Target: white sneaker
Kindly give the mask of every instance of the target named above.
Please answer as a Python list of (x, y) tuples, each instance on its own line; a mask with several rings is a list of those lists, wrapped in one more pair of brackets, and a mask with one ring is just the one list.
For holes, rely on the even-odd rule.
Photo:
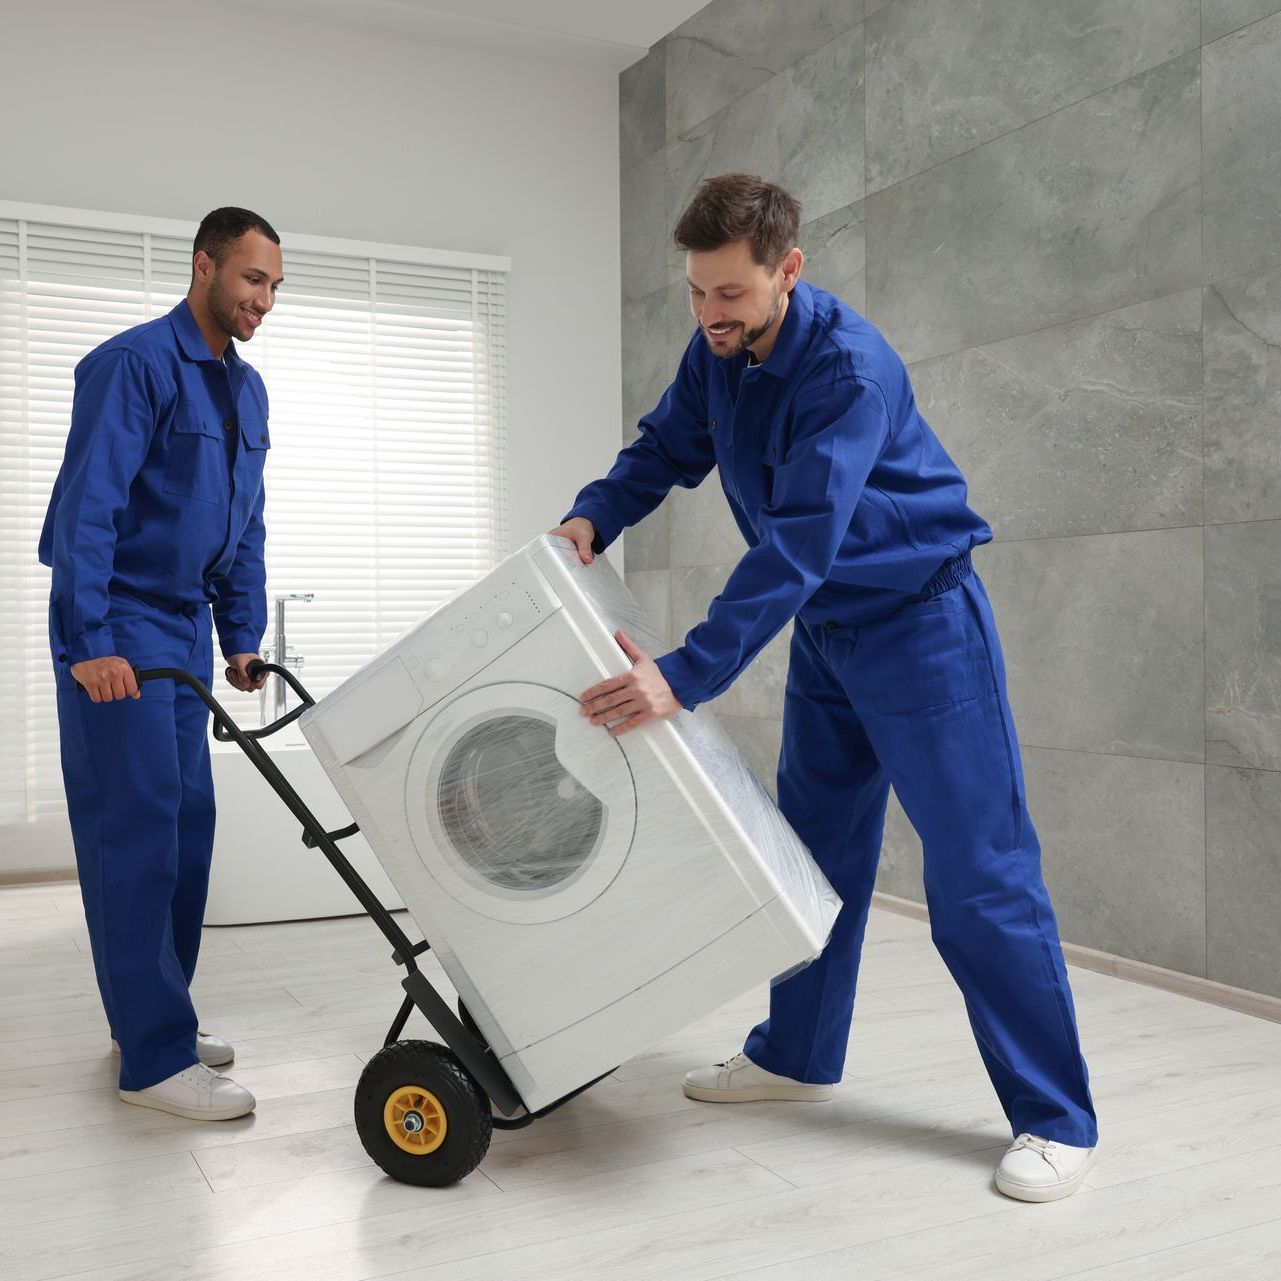
[(740, 1052), (726, 1062), (688, 1072), (683, 1080), (683, 1092), (690, 1099), (711, 1102), (739, 1102), (772, 1100), (793, 1101), (818, 1101), (830, 1099), (833, 1093), (832, 1084), (806, 1083), (766, 1071)]
[(118, 1090), (120, 1099), (128, 1103), (151, 1108), (194, 1120), (228, 1120), (253, 1112), (257, 1100), (250, 1091), (202, 1064), (195, 1064), (156, 1084), (139, 1091)]
[[(196, 1041), (196, 1052), (201, 1063), (214, 1068), (228, 1065), (234, 1060), (235, 1052), (231, 1044), (221, 1038), (198, 1031)], [(120, 1048), (116, 1040), (112, 1039), (111, 1046), (113, 1053), (120, 1054)]]
[(1094, 1162), (1097, 1149), (1070, 1146), (1026, 1133), (1019, 1135), (1002, 1160), (996, 1172), (996, 1188), (1009, 1197), (1029, 1202), (1045, 1202), (1066, 1198), (1077, 1190)]

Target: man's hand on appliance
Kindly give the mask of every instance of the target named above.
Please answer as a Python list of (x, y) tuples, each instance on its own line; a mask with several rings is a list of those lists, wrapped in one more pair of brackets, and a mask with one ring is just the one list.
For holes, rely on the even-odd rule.
[(594, 558), (592, 547), (596, 534), (594, 524), (585, 518), (576, 517), (549, 531), (550, 535), (563, 537), (572, 541), (576, 547), (582, 564), (590, 564)]
[(616, 641), (634, 665), (628, 673), (602, 681), (580, 694), (581, 715), (589, 716), (593, 725), (608, 725), (609, 736), (616, 737), (651, 722), (669, 717), (681, 710), (681, 705), (655, 661), (619, 630), (615, 634)]

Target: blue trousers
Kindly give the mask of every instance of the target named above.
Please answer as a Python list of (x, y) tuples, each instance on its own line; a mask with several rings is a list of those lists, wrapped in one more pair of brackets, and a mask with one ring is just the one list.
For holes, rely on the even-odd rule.
[[(54, 621), (51, 625), (64, 782), (81, 889), (96, 975), (111, 1033), (121, 1047), (120, 1086), (140, 1090), (196, 1063), (197, 1020), (189, 992), (197, 961), (212, 852), (215, 814), (205, 706), (187, 686), (163, 679), (143, 684), (140, 697), (95, 704), (76, 687)], [(121, 596), (113, 600), (109, 616), (119, 655), (140, 668), (166, 666), (186, 669), (208, 684), (213, 674), (210, 611), (171, 612)]]
[(930, 601), (914, 603), (884, 619), (856, 627), (794, 625), (777, 786), (780, 806), (844, 901), (825, 951), (814, 963), (771, 989), (769, 1018), (750, 1033), (744, 1048), (749, 1058), (767, 1070), (808, 1082), (835, 1082), (842, 1076), (861, 954), (891, 785), (923, 843), (925, 888), (933, 941), (963, 995), (978, 1049), (1014, 1134), (1028, 1132), (1073, 1146), (1095, 1146), (1097, 1127), (1057, 926), (1042, 875), (1039, 843), (1028, 813), (1018, 745), (1008, 701), (1003, 659), (989, 601), (976, 574)]

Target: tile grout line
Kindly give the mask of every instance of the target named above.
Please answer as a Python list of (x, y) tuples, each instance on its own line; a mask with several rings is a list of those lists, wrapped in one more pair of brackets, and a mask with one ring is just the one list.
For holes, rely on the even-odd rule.
[(1201, 483), (1202, 515), (1201, 552), (1202, 576), (1202, 716), (1205, 765), (1202, 777), (1203, 834), (1203, 858), (1202, 869), (1204, 956), (1205, 977), (1210, 980), (1210, 869), (1209, 818), (1211, 766), (1209, 749), (1210, 731), (1208, 712), (1208, 648), (1209, 644), (1207, 551), (1209, 542), (1209, 527), (1206, 497), (1206, 343), (1205, 336), (1206, 284), (1205, 238), (1204, 71), (1204, 0), (1198, 0), (1198, 21), (1201, 44), (1198, 51), (1199, 136), (1199, 175), (1200, 185), (1199, 240), (1202, 287), (1200, 291), (1201, 391)]
[[(932, 353), (904, 361), (905, 367), (910, 370), (932, 361), (941, 360), (994, 346), (1092, 320), (1097, 320), (1124, 310), (1170, 300), (1185, 294), (1189, 294), (1202, 288), (1199, 283), (1190, 283), (1182, 287), (1106, 307), (1097, 311), (1056, 320), (1028, 329), (983, 338), (979, 341), (942, 351)], [(1252, 279), (1260, 273), (1248, 273)]]
[[(673, 136), (665, 131), (663, 151), (673, 142), (683, 141), (690, 134), (698, 130), (777, 79), (818, 54), (840, 39), (847, 37), (858, 28), (865, 26), (865, 18), (861, 18), (819, 45), (798, 57), (787, 65), (771, 73), (769, 77), (717, 108), (701, 119), (685, 126)], [(677, 34), (674, 30), (662, 39), (666, 40)]]
[(1202, 19), (1200, 32), (1202, 48), (1209, 44), (1213, 44), (1230, 36), (1237, 35), (1249, 28), (1260, 24), (1274, 18), (1281, 9), (1275, 9), (1256, 18), (1244, 23), (1239, 26), (1214, 37), (1207, 42), (1204, 37), (1204, 29), (1203, 14), (1204, 0), (1201, 0), (1200, 7)]
[(1281, 523), (1281, 513), (1276, 516), (1255, 518), (1245, 520), (1148, 527), (1129, 529), (1094, 531), (1090, 532), (1035, 535), (1020, 537), (1003, 537), (994, 539), (992, 546), (1019, 544), (1021, 543), (1107, 537), (1121, 537), (1129, 535), (1194, 530), (1208, 531), (1248, 525)]
[(1020, 746), (1025, 749), (1052, 752), (1059, 752), (1125, 760), (1144, 760), (1193, 768), (1203, 768), (1208, 764), (1203, 760), (1190, 760), (1174, 757), (1128, 752), (1114, 752), (1042, 743), (1032, 743), (1020, 737)]
[[(869, 67), (867, 29), (867, 6), (864, 0), (862, 26), (862, 49), (863, 71), (861, 88), (863, 113), (863, 153), (861, 195), (858, 201), (853, 203), (863, 204), (868, 196), (868, 165), (869, 153), (868, 130), (868, 75)], [(866, 281), (867, 259), (866, 236), (866, 217), (864, 209), (863, 225), (864, 229), (864, 256), (863, 267), (865, 304), (866, 306)]]
[[(960, 157), (967, 155), (1049, 119), (1063, 111), (1073, 108), (1171, 64), (1201, 49), (1199, 38), (1198, 43), (1169, 58), (1136, 71), (1085, 96), (1063, 104), (1046, 113), (964, 150), (904, 176), (891, 183), (873, 189), (868, 186), (866, 179), (866, 161), (864, 173), (864, 199), (886, 190), (890, 191)], [(706, 125), (710, 121), (769, 83), (777, 76), (783, 74), (860, 25), (864, 25), (864, 97), (866, 109), (866, 22), (870, 20), (866, 16), (860, 21), (773, 75), (698, 121), (685, 127), (675, 135), (666, 138), (663, 149)], [(643, 159), (647, 160), (657, 153), (656, 149)], [(887, 5), (877, 12), (885, 12), (891, 6)], [(865, 109), (865, 137), (866, 133), (866, 113)], [(631, 168), (642, 162), (638, 160)]]
[(1052, 118), (1060, 113), (1082, 105), (1101, 95), (1111, 92), (1145, 76), (1169, 66), (1195, 52), (1199, 55), (1200, 45), (1188, 48), (1176, 55), (1135, 72), (1092, 93), (1058, 107), (1033, 120), (1028, 121), (1003, 133), (903, 177), (890, 184), (865, 192), (868, 197), (884, 191), (891, 191), (940, 167), (1005, 139)]

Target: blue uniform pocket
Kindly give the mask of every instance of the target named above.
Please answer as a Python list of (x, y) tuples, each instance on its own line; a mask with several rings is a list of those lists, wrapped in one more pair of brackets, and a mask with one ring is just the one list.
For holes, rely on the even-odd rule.
[(168, 456), (163, 487), (164, 492), (211, 503), (225, 501), (229, 492), (226, 451), (221, 423), (191, 407), (184, 406), (179, 408), (171, 424), (168, 445)]
[(240, 425), (240, 456), (236, 465), (236, 492), (247, 497), (251, 508), (261, 488), (270, 440), (265, 422), (251, 420)]
[(266, 422), (241, 422), (241, 443), (244, 448), (251, 451), (265, 450), (270, 448), (270, 438)]
[(858, 629), (852, 664), (861, 693), (860, 702), (880, 713), (907, 713), (973, 700), (980, 693), (986, 656), (982, 639), (961, 593), (953, 590), (931, 600), (908, 605), (889, 618), (866, 624)]

